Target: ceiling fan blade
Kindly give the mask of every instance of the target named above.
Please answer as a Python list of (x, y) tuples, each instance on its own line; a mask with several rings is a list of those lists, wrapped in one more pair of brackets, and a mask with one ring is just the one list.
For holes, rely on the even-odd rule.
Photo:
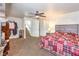
[(36, 11), (36, 14), (45, 14), (43, 13), (38, 12), (40, 11)]
[(41, 14), (45, 14), (43, 13), (38, 13)]
[(24, 17), (29, 17), (33, 18), (35, 16), (26, 16)]
[(47, 17), (42, 15), (41, 15), (40, 17)]

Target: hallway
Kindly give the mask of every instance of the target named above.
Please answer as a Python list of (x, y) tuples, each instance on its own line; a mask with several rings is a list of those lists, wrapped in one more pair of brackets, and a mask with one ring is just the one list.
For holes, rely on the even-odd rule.
[(54, 55), (52, 54), (47, 51), (43, 49), (40, 49), (39, 46), (38, 39), (36, 38), (32, 38), (30, 39), (11, 39), (10, 42), (10, 50), (8, 56), (49, 56)]

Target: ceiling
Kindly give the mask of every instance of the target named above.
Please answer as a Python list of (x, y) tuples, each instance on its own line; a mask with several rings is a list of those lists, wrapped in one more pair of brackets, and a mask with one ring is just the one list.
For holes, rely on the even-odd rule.
[[(26, 11), (27, 13), (31, 13), (32, 12), (32, 13), (35, 13), (35, 11), (40, 11), (40, 12), (43, 12), (48, 14), (49, 12), (52, 13), (54, 15), (56, 14), (56, 15), (65, 14), (65, 13), (70, 13), (71, 12), (79, 11), (79, 3), (9, 3), (10, 4), (6, 3), (6, 14), (8, 16), (24, 17), (24, 14)], [(48, 13), (47, 13), (48, 10)], [(51, 12), (50, 11), (51, 11)], [(58, 14), (59, 13), (59, 14)]]

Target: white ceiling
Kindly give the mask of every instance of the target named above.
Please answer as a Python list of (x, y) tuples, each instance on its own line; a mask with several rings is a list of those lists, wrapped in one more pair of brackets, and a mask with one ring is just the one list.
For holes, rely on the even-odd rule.
[[(55, 12), (58, 12), (58, 13), (63, 13), (64, 15), (65, 13), (75, 12), (75, 11), (79, 11), (79, 3), (52, 3), (51, 5), (50, 3), (14, 3), (11, 5), (11, 12), (10, 12), (10, 15), (12, 15), (12, 16), (20, 16), (20, 17), (23, 17), (25, 12), (27, 12), (30, 13), (33, 12), (34, 13), (35, 11), (45, 12), (46, 13), (46, 11), (50, 11), (50, 10), (53, 11), (52, 13), (54, 12), (55, 13)], [(54, 12), (54, 11), (56, 11)]]

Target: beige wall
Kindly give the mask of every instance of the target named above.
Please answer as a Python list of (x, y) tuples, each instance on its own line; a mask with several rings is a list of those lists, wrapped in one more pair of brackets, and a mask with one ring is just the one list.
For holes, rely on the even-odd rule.
[(58, 24), (79, 24), (79, 11), (75, 12), (74, 12), (66, 14), (61, 17), (57, 19), (55, 20), (57, 21), (52, 21), (53, 25), (53, 27), (51, 28), (53, 28), (52, 32), (55, 32), (55, 25)]

